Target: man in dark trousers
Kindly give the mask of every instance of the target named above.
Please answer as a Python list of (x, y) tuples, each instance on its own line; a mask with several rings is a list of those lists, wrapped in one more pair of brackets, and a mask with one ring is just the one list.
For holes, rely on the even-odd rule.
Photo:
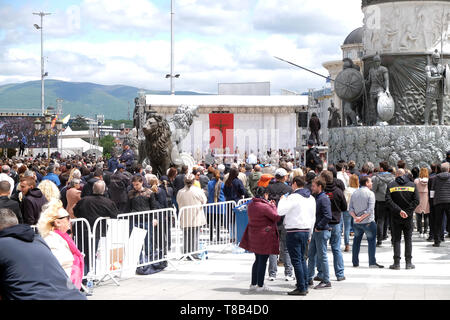
[(434, 179), (431, 192), (433, 200), (434, 210), (434, 242), (433, 246), (439, 247), (443, 237), (442, 232), (443, 234), (443, 217), (445, 213), (448, 222), (450, 218), (450, 175), (449, 171), (450, 163), (446, 162), (441, 165), (441, 172)]
[(375, 204), (375, 218), (377, 225), (377, 246), (381, 246), (384, 238), (387, 237), (387, 220), (389, 217), (389, 210), (386, 205), (385, 198), (387, 185), (392, 182), (395, 178), (392, 174), (388, 172), (389, 166), (388, 161), (383, 161), (379, 163), (380, 167), (379, 173), (372, 177), (372, 190), (375, 194), (376, 203)]
[(389, 206), (392, 217), (392, 225), (391, 225), (394, 249), (394, 264), (390, 266), (390, 269), (399, 270), (400, 268), (401, 250), (401, 236), (403, 231), (405, 243), (405, 251), (406, 269), (414, 269), (415, 267), (412, 263), (412, 243), (413, 221), (413, 217), (415, 209), (420, 203), (419, 193), (414, 182), (409, 180), (404, 169), (399, 169), (396, 175), (396, 179), (388, 185), (386, 192), (386, 205)]
[(316, 113), (312, 113), (312, 115), (309, 122), (309, 126), (311, 133), (309, 139), (314, 140), (315, 138), (317, 145), (320, 145), (319, 132), (321, 128), (321, 124), (319, 118), (318, 118)]
[(29, 225), (19, 224), (16, 216), (10, 209), (2, 208), (0, 213), (0, 297), (4, 300), (86, 300), (86, 298), (74, 285), (44, 240), (37, 234), (33, 230)]
[[(435, 163), (431, 164), (431, 173), (429, 177), (428, 184), (428, 194), (430, 210), (429, 217), (429, 223), (430, 227), (429, 236), (427, 240), (428, 241), (434, 241), (434, 227), (435, 218), (434, 220), (435, 215), (434, 198), (434, 193), (431, 193), (436, 176), (441, 172), (441, 168), (440, 164), (436, 164)], [(441, 241), (443, 238), (443, 233), (441, 236)]]

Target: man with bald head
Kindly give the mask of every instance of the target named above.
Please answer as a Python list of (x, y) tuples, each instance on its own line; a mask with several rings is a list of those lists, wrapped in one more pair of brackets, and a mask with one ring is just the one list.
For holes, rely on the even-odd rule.
[(390, 266), (390, 269), (399, 270), (400, 268), (401, 252), (401, 236), (403, 231), (405, 243), (405, 251), (406, 269), (414, 269), (415, 267), (412, 263), (412, 245), (413, 217), (414, 211), (420, 202), (419, 193), (413, 181), (410, 181), (404, 169), (398, 169), (395, 180), (388, 184), (385, 197), (386, 205), (390, 208), (392, 225), (391, 225), (394, 250), (394, 264)]

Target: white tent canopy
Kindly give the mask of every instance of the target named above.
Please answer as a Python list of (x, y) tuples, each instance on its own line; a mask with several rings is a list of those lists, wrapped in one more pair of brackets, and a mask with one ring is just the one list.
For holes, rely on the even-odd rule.
[[(81, 153), (90, 151), (94, 150), (98, 150), (98, 153), (103, 154), (103, 147), (93, 145), (87, 142), (80, 138), (64, 138), (58, 137), (58, 149), (54, 148), (50, 148), (50, 153), (57, 151), (62, 152), (62, 157), (70, 156), (76, 154), (82, 155)], [(61, 136), (69, 137), (75, 135), (83, 135), (88, 133), (88, 131), (74, 131), (69, 127), (67, 127), (64, 132), (61, 133)], [(47, 153), (48, 149), (46, 148), (36, 148), (32, 150), (35, 157), (38, 153)]]

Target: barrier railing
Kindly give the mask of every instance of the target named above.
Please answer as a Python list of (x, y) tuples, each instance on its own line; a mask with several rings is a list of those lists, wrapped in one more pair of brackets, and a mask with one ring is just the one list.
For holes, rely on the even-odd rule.
[(71, 219), (71, 232), (73, 240), (79, 251), (84, 255), (84, 259), (85, 267), (83, 273), (83, 279), (85, 279), (90, 271), (89, 269), (92, 264), (92, 258), (91, 251), (92, 253), (91, 229), (89, 223), (86, 219), (82, 218), (78, 218), (76, 219)]
[(246, 203), (250, 201), (251, 200), (253, 199), (251, 198), (244, 198), (246, 199), (242, 199), (237, 202), (236, 207)]
[[(84, 280), (90, 274), (97, 283), (101, 282), (108, 277), (119, 285), (115, 278), (135, 274), (137, 268), (152, 264), (164, 262), (170, 263), (175, 259), (194, 259), (207, 250), (216, 249), (222, 251), (230, 245), (236, 243), (237, 233), (236, 217), (233, 209), (251, 199), (241, 199), (237, 204), (232, 201), (185, 207), (181, 208), (177, 216), (175, 208), (150, 211), (121, 214), (116, 219), (104, 218), (98, 218), (92, 228), (86, 219), (71, 219), (72, 226), (71, 231), (74, 241), (78, 248), (85, 256)], [(30, 226), (37, 231), (36, 226)]]
[(199, 254), (203, 253), (209, 247), (218, 245), (225, 246), (235, 242), (236, 232), (236, 224), (233, 209), (237, 204), (233, 201), (224, 202), (201, 205), (184, 207), (180, 208), (178, 219), (178, 224), (180, 228), (179, 233), (179, 242), (182, 246), (180, 252), (182, 258), (192, 259), (199, 258)]
[(166, 262), (177, 257), (178, 240), (177, 233), (177, 222), (175, 209), (166, 209), (124, 214), (120, 214), (117, 218), (119, 222), (127, 221), (129, 228), (129, 238), (125, 248), (125, 258), (123, 261), (123, 272), (134, 274), (137, 267), (141, 267), (153, 264)]
[(128, 237), (128, 222), (126, 221), (126, 225), (118, 223), (117, 219), (103, 218), (98, 218), (95, 222), (92, 229), (92, 249), (91, 257), (92, 265), (90, 265), (89, 270), (98, 282), (102, 282), (107, 277), (114, 281), (118, 286), (119, 284), (114, 277), (119, 277), (122, 270), (123, 257), (125, 245)]

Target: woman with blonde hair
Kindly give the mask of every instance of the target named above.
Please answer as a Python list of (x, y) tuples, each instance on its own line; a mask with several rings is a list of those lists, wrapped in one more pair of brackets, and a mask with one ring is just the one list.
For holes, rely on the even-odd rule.
[[(427, 234), (429, 222), (429, 216), (430, 210), (428, 194), (428, 188), (429, 172), (427, 168), (424, 167), (420, 169), (419, 176), (414, 182), (419, 192), (420, 202), (418, 206), (416, 207), (415, 212), (417, 224), (417, 229), (421, 238), (422, 238)], [(423, 220), (424, 224), (421, 224)]]
[(56, 184), (49, 180), (44, 180), (39, 183), (38, 188), (49, 202), (53, 199), (60, 200), (60, 192)]
[[(349, 253), (350, 249), (349, 241), (350, 237), (350, 231), (353, 219), (348, 210), (343, 213), (344, 223), (344, 241), (345, 247), (344, 251)], [(346, 199), (348, 205), (349, 207), (351, 197), (355, 190), (356, 191), (359, 187), (359, 178), (356, 174), (352, 174), (349, 179), (349, 187), (345, 188), (344, 195)]]
[(76, 287), (80, 289), (83, 275), (84, 265), (84, 256), (78, 249), (74, 242), (67, 232), (71, 226), (69, 213), (64, 209), (60, 200), (52, 199), (50, 202), (43, 206), (43, 210), (37, 224), (37, 227), (40, 234), (50, 248), (52, 252), (57, 259), (68, 276)]

